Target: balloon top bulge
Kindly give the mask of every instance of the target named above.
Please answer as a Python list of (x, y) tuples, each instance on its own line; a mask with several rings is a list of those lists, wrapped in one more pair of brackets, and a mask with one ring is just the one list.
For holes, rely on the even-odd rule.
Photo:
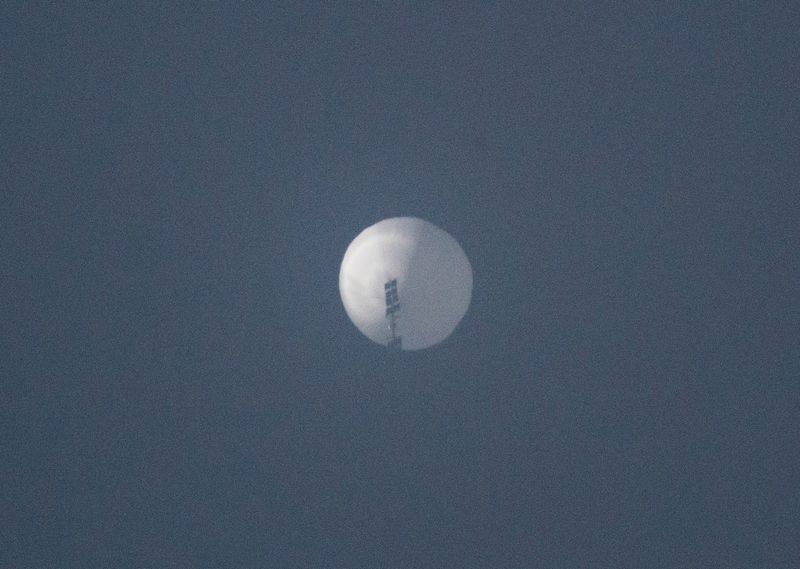
[(465, 314), (470, 304), (473, 278), (471, 265), (459, 244), (446, 232), (427, 221), (412, 217), (397, 217), (380, 221), (361, 232), (349, 246), (343, 258), (339, 278), (340, 293), (347, 314), (359, 330), (374, 342), (384, 345), (400, 345), (405, 350), (423, 349), (441, 342), (451, 334)]

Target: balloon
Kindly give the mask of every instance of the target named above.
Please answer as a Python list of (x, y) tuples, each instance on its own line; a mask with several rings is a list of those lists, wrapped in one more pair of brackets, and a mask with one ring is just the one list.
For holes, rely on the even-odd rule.
[(381, 221), (369, 227), (359, 234), (346, 250), (340, 269), (339, 284), (341, 298), (348, 316), (359, 330), (372, 341), (406, 350), (417, 350), (432, 346), (446, 339), (454, 330), (465, 314), (470, 304), (473, 278), (471, 265), (459, 244), (445, 231), (422, 219), (411, 217), (397, 217)]

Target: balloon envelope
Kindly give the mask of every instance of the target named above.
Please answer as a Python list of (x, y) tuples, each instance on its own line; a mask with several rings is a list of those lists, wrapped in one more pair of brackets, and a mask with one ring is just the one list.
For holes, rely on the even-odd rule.
[(422, 219), (410, 217), (397, 217), (384, 220), (366, 229), (349, 245), (342, 262), (339, 279), (340, 294), (347, 314), (362, 333), (375, 342), (387, 346), (393, 337), (387, 312), (386, 284), (396, 278), (399, 306), (396, 322), (396, 336), (400, 336), (403, 350), (415, 350), (429, 347), (446, 339), (464, 316), (470, 303), (473, 277), (471, 265), (459, 244), (445, 231)]

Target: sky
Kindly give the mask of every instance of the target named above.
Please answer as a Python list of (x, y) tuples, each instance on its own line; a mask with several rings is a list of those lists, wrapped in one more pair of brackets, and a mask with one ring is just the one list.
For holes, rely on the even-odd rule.
[[(517, 568), (522, 567), (797, 567), (800, 563), (800, 318), (799, 145), (800, 10), (796, 2), (763, 3), (227, 3), (2, 3), (0, 22), (0, 565), (14, 568), (123, 567)], [(433, 349), (395, 354), (364, 338), (347, 318), (338, 293), (338, 265), (357, 233), (383, 218), (417, 216), (442, 227), (461, 244), (474, 270), (470, 311), (451, 336)]]

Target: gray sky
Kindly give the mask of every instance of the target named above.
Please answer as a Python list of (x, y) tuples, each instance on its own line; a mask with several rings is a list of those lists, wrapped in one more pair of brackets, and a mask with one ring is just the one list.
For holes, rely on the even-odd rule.
[[(79, 7), (19, 2), (0, 8), (0, 165), (4, 189), (0, 215), (0, 566), (27, 567), (795, 567), (799, 565), (800, 365), (798, 142), (799, 8), (791, 2), (684, 5), (341, 3), (332, 4), (136, 3)], [(475, 269), (473, 302), (464, 321), (447, 341), (433, 350), (395, 355), (366, 340), (347, 319), (338, 294), (338, 268), (347, 244), (366, 226), (395, 215), (422, 216), (459, 240)]]

